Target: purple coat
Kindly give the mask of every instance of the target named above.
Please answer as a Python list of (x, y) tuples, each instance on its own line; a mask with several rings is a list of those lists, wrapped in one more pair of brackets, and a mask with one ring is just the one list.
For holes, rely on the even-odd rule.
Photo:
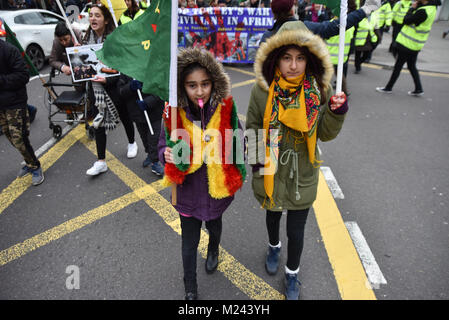
[[(206, 221), (217, 219), (221, 216), (234, 199), (234, 196), (227, 197), (222, 199), (215, 199), (210, 196), (208, 189), (207, 165), (203, 164), (200, 169), (193, 173), (186, 175), (183, 185), (177, 185), (177, 203), (174, 207), (180, 213), (191, 215), (199, 220)], [(165, 126), (162, 126), (158, 146), (159, 159), (165, 166), (164, 152), (166, 148), (165, 130)], [(207, 124), (216, 110), (216, 105), (212, 107), (206, 104), (205, 109), (204, 121)], [(200, 121), (200, 119), (194, 117), (189, 107), (185, 107), (187, 119), (191, 121)], [(239, 122), (239, 127), (241, 127)]]

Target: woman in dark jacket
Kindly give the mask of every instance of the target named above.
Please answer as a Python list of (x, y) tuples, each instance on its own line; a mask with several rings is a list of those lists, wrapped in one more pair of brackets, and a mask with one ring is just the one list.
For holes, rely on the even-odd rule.
[[(135, 123), (145, 149), (147, 156), (143, 163), (143, 167), (151, 166), (152, 172), (159, 176), (163, 175), (163, 166), (159, 163), (157, 147), (161, 125), (162, 113), (164, 106), (164, 101), (158, 97), (150, 94), (142, 94), (143, 100), (140, 100), (136, 91), (142, 89), (142, 83), (127, 76), (122, 74), (120, 77), (118, 85), (120, 95), (126, 103), (127, 110), (131, 120)], [(151, 133), (144, 113), (146, 110), (153, 132)]]
[[(106, 130), (114, 129), (119, 122), (119, 117), (123, 124), (128, 138), (128, 150), (127, 154), (128, 158), (134, 158), (137, 154), (137, 145), (134, 139), (134, 128), (127, 111), (118, 92), (117, 87), (118, 77), (97, 77), (91, 81), (89, 88), (89, 98), (94, 104), (94, 111), (96, 114), (93, 123), (95, 130), (95, 138), (96, 142), (98, 159), (91, 168), (87, 170), (86, 175), (94, 176), (106, 171), (108, 168), (105, 160), (106, 152)], [(105, 39), (115, 28), (112, 16), (109, 10), (104, 5), (98, 4), (92, 6), (89, 15), (89, 19), (90, 25), (82, 41), (82, 45), (102, 43)]]

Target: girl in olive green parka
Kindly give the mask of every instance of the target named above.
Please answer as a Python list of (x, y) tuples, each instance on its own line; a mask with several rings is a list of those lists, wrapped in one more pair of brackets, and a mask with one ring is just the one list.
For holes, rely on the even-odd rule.
[(316, 197), (320, 161), (316, 141), (328, 141), (334, 139), (341, 129), (348, 106), (344, 93), (332, 94), (331, 80), (333, 68), (326, 45), (322, 39), (308, 30), (301, 21), (286, 22), (277, 33), (261, 45), (257, 53), (254, 67), (256, 75), (256, 83), (252, 90), (247, 115), (247, 129), (262, 134), (255, 144), (249, 141), (248, 160), (253, 167), (252, 187), (255, 197), (267, 212), (266, 221), (269, 243), (265, 266), (268, 274), (275, 274), (278, 269), (281, 244), (279, 240), (279, 225), (283, 210), (287, 210), (287, 220), (288, 254), (285, 277), (287, 299), (299, 299), (299, 283), (297, 277), (303, 244), (305, 222), (310, 208)]

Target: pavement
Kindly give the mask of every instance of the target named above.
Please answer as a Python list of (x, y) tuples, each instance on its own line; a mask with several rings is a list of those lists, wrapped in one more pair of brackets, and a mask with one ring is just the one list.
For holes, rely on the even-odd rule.
[[(423, 71), (449, 74), (449, 61), (448, 57), (445, 53), (449, 48), (449, 35), (444, 40), (441, 34), (449, 29), (449, 25), (448, 21), (436, 21), (433, 25), (427, 42), (419, 54), (417, 64), (418, 70)], [(387, 51), (391, 42), (392, 29), (390, 28), (389, 33), (384, 33), (381, 44), (374, 50), (370, 63), (390, 69), (394, 66), (395, 60), (392, 54)]]

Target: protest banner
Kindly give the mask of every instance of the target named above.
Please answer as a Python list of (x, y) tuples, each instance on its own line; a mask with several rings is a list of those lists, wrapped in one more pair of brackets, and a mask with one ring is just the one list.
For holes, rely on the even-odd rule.
[(270, 8), (223, 7), (207, 7), (205, 8), (194, 8), (178, 9), (178, 47), (202, 47), (209, 51), (220, 61), (224, 63), (253, 63), (263, 33), (274, 24), (274, 19)]

